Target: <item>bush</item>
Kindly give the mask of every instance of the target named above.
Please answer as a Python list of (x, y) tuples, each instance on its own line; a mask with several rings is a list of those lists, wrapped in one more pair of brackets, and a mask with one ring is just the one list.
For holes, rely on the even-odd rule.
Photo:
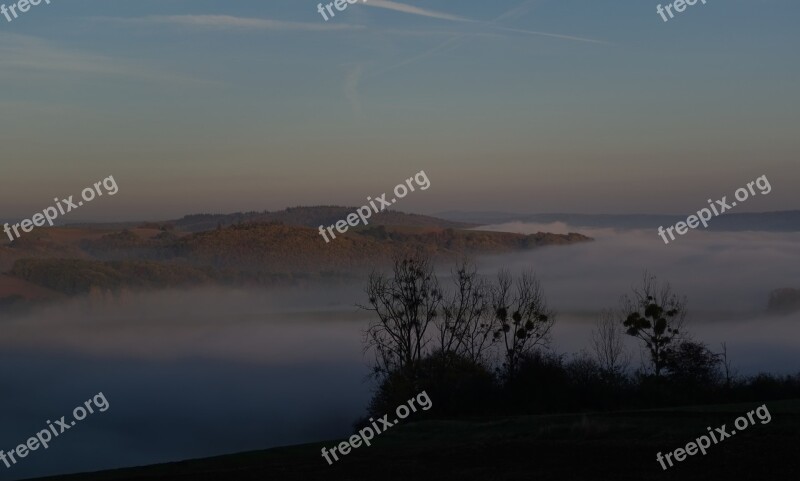
[(721, 365), (720, 355), (709, 350), (705, 344), (698, 342), (684, 340), (665, 354), (665, 367), (671, 383), (682, 385), (688, 389), (697, 389), (704, 390), (716, 386), (720, 383), (722, 376), (720, 369)]
[[(496, 390), (494, 379), (490, 371), (480, 364), (452, 353), (434, 353), (422, 359), (410, 375), (396, 371), (387, 376), (380, 385), (369, 407), (369, 415), (373, 417), (393, 412), (397, 407), (424, 390), (432, 400), (433, 406), (425, 415), (443, 418), (484, 415), (490, 413), (493, 408), (493, 400)], [(419, 417), (422, 412), (417, 412), (415, 416)]]

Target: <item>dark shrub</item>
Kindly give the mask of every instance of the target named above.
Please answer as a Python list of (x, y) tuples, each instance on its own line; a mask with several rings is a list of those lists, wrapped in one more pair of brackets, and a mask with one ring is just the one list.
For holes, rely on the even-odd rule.
[(394, 412), (396, 408), (421, 392), (426, 391), (432, 402), (433, 407), (428, 411), (415, 413), (413, 418), (418, 419), (423, 416), (448, 417), (461, 417), (488, 414), (493, 407), (492, 400), (496, 389), (492, 375), (484, 366), (452, 353), (441, 354), (435, 353), (423, 359), (415, 369), (413, 375), (406, 375), (396, 372), (389, 375), (380, 385), (370, 404), (369, 415), (374, 417)]

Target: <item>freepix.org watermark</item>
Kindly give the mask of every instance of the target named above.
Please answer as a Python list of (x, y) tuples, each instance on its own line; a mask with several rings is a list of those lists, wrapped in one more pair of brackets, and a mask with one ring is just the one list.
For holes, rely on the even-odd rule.
[[(672, 3), (668, 3), (664, 8), (661, 4), (657, 5), (657, 12), (665, 22), (675, 17), (672, 11), (674, 7), (676, 13), (683, 13), (686, 9), (687, 5), (692, 6), (696, 5), (698, 1), (704, 5), (706, 4), (706, 0), (676, 0)], [(666, 17), (668, 13), (669, 18)]]
[[(723, 196), (721, 200), (713, 201), (708, 198), (709, 208), (704, 208), (698, 211), (696, 215), (692, 215), (687, 218), (686, 222), (679, 222), (672, 226), (665, 228), (659, 225), (658, 234), (663, 239), (665, 244), (670, 244), (665, 234), (669, 234), (671, 240), (675, 241), (675, 236), (673, 230), (680, 235), (686, 234), (689, 228), (693, 229), (698, 227), (701, 222), (704, 228), (708, 228), (708, 222), (712, 217), (712, 210), (714, 216), (718, 216), (738, 205), (736, 201), (728, 203), (727, 196)], [(755, 196), (756, 192), (753, 187), (755, 185), (763, 196), (771, 192), (771, 186), (765, 174), (753, 181), (747, 182), (746, 188), (742, 187), (736, 190), (734, 195), (737, 201), (742, 202), (746, 201), (751, 195)]]
[[(673, 455), (677, 463), (685, 460), (687, 455), (691, 456), (695, 455), (699, 451), (706, 456), (706, 449), (712, 446), (712, 439), (715, 444), (736, 434), (737, 430), (731, 430), (729, 433), (724, 423), (721, 427), (712, 429), (711, 427), (707, 427), (708, 435), (703, 435), (697, 438), (694, 442), (690, 442), (683, 448), (679, 448), (662, 456), (662, 452), (657, 453), (657, 462), (662, 466), (662, 470), (668, 469), (663, 460), (665, 459), (671, 468), (673, 464), (672, 459)], [(766, 405), (762, 405), (755, 410), (749, 412), (744, 416), (740, 416), (735, 420), (734, 425), (740, 432), (755, 424), (754, 414), (760, 420), (762, 425), (767, 424), (771, 421), (771, 415)]]
[(17, 463), (19, 459), (27, 457), (30, 453), (42, 447), (47, 450), (49, 443), (56, 437), (75, 426), (77, 421), (81, 421), (94, 412), (93, 406), (97, 408), (99, 412), (104, 412), (109, 409), (109, 404), (103, 393), (100, 392), (91, 399), (86, 401), (81, 405), (77, 406), (72, 413), (74, 420), (67, 421), (65, 416), (61, 416), (61, 418), (53, 423), (49, 420), (47, 422), (47, 427), (28, 439), (25, 443), (20, 444), (15, 448), (6, 452), (0, 449), (0, 459), (5, 465), (8, 468)]
[[(350, 450), (360, 447), (362, 443), (367, 446), (371, 446), (370, 442), (376, 434), (384, 432), (394, 425), (398, 424), (400, 420), (396, 419), (391, 421), (387, 418), (390, 416), (386, 414), (376, 422), (373, 418), (369, 418), (372, 426), (368, 426), (362, 429), (356, 434), (352, 435), (349, 439), (330, 449), (323, 447), (321, 451), (323, 457), (331, 466), (333, 462), (328, 455), (333, 456), (334, 461), (338, 460), (337, 449), (342, 456), (349, 454)], [(416, 402), (424, 412), (432, 408), (432, 402), (425, 390), (415, 397), (408, 400), (406, 404), (402, 404), (396, 408), (396, 416), (400, 419), (404, 419), (417, 410)]]
[(51, 2), (51, 0), (20, 0), (16, 3), (12, 3), (8, 8), (4, 3), (0, 8), (0, 13), (5, 16), (8, 22), (11, 22), (19, 16), (17, 12), (26, 13), (29, 11), (31, 6), (39, 6), (44, 1), (48, 6)]
[[(329, 15), (332, 19), (335, 15), (333, 8), (339, 11), (344, 11), (348, 6), (348, 4), (355, 4), (360, 0), (336, 0), (333, 2), (329, 3), (323, 7), (322, 3), (318, 3), (318, 12), (321, 14), (325, 21), (329, 21)], [(325, 11), (327, 9), (328, 15), (326, 15)], [(368, 0), (361, 0), (365, 2)]]
[[(330, 242), (325, 232), (326, 229), (333, 239), (337, 238), (333, 231), (334, 227), (339, 232), (343, 234), (351, 227), (356, 227), (359, 223), (359, 219), (364, 225), (368, 224), (367, 219), (371, 217), (374, 208), (374, 213), (378, 213), (395, 203), (399, 199), (404, 197), (410, 192), (416, 191), (413, 182), (423, 190), (427, 190), (430, 186), (430, 182), (425, 172), (420, 170), (414, 177), (406, 179), (405, 184), (398, 184), (393, 190), (395, 197), (388, 201), (386, 199), (386, 193), (374, 199), (367, 197), (369, 205), (365, 205), (357, 209), (356, 212), (348, 215), (345, 220), (341, 220), (326, 228), (322, 224), (319, 227), (319, 233), (324, 238), (326, 243)], [(380, 205), (380, 207), (376, 206), (376, 200)]]
[(93, 187), (86, 187), (81, 193), (82, 201), (78, 201), (77, 205), (73, 200), (74, 195), (64, 199), (53, 198), (57, 205), (45, 208), (41, 213), (34, 214), (31, 219), (24, 219), (20, 223), (9, 225), (8, 223), (4, 224), (3, 230), (11, 241), (21, 236), (19, 230), (28, 233), (32, 231), (34, 227), (41, 227), (46, 223), (53, 227), (53, 221), (61, 215), (68, 213), (83, 205), (84, 201), (89, 202), (93, 200), (96, 196), (104, 195), (100, 188), (101, 184), (108, 195), (113, 196), (118, 192), (118, 186), (113, 176), (109, 176), (101, 181), (94, 183)]

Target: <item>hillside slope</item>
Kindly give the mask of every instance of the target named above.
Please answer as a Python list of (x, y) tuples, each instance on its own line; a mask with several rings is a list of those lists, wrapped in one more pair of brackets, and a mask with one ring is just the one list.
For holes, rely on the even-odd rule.
[(768, 424), (756, 424), (740, 434), (711, 446), (705, 456), (697, 454), (664, 471), (656, 460), (656, 454), (670, 452), (706, 433), (706, 426), (732, 425), (735, 418), (761, 405), (755, 403), (630, 412), (519, 417), (467, 422), (431, 421), (397, 425), (376, 437), (370, 447), (360, 446), (329, 467), (320, 454), (322, 446), (330, 449), (340, 440), (144, 467), (69, 476), (40, 478), (39, 481), (228, 481), (267, 479), (294, 481), (420, 480), (495, 481), (529, 480), (550, 481), (581, 480), (648, 481), (679, 479), (683, 481), (758, 481), (796, 478), (800, 465), (796, 452), (797, 433), (800, 429), (800, 400), (766, 402), (773, 420)]
[[(69, 242), (52, 242), (58, 236), (58, 228), (41, 231), (42, 239), (32, 238), (0, 248), (0, 258), (8, 258), (9, 274), (27, 282), (68, 295), (87, 293), (93, 288), (103, 289), (180, 287), (211, 283), (234, 284), (272, 284), (300, 280), (333, 278), (360, 274), (388, 263), (395, 256), (424, 251), (442, 261), (459, 257), (519, 251), (550, 245), (565, 245), (592, 240), (579, 234), (563, 235), (540, 233), (530, 235), (415, 226), (376, 226), (354, 229), (326, 243), (317, 229), (274, 223), (247, 223), (193, 233), (145, 228), (98, 233), (90, 229), (84, 239), (71, 237)], [(6, 297), (16, 294), (6, 291)]]

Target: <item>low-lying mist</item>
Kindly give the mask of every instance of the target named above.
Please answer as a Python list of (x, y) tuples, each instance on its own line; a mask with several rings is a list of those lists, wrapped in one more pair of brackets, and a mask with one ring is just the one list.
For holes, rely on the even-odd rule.
[[(370, 317), (354, 305), (364, 301), (363, 282), (344, 285), (277, 289), (235, 289), (213, 288), (125, 294), (115, 298), (87, 297), (36, 309), (24, 315), (0, 320), (0, 359), (5, 363), (4, 395), (0, 396), (0, 449), (11, 449), (44, 427), (47, 420), (58, 419), (101, 390), (108, 399), (110, 410), (90, 417), (54, 441), (48, 451), (37, 450), (10, 469), (0, 469), (0, 480), (161, 462), (349, 436), (352, 422), (363, 414), (373, 385), (366, 380), (370, 358), (363, 353), (362, 332)], [(566, 354), (588, 348), (592, 324), (601, 309), (616, 307), (620, 297), (641, 281), (645, 268), (688, 298), (690, 332), (715, 350), (725, 340), (731, 360), (743, 375), (764, 371), (783, 374), (800, 372), (800, 314), (773, 316), (766, 312), (769, 291), (783, 287), (800, 287), (796, 262), (800, 255), (800, 235), (753, 232), (721, 233), (693, 231), (666, 246), (653, 231), (586, 230), (563, 225), (506, 224), (485, 229), (516, 232), (579, 232), (596, 238), (594, 242), (544, 248), (513, 254), (477, 258), (480, 273), (493, 276), (502, 267), (515, 271), (530, 268), (538, 275), (551, 306), (558, 312), (552, 348)], [(638, 347), (631, 339), (629, 346), (638, 365)], [(453, 265), (442, 264), (439, 269), (445, 274)]]
[[(482, 229), (531, 234), (539, 231), (559, 233), (578, 232), (593, 237), (596, 241), (564, 247), (555, 246), (519, 253), (480, 258), (478, 263), (482, 272), (491, 273), (504, 267), (514, 271), (532, 268), (542, 283), (549, 302), (560, 313), (554, 334), (554, 345), (560, 352), (576, 352), (589, 346), (591, 326), (601, 309), (618, 307), (619, 298), (641, 283), (645, 270), (672, 285), (673, 291), (686, 296), (689, 314), (687, 327), (695, 339), (707, 343), (713, 350), (720, 351), (720, 342), (727, 342), (729, 355), (742, 374), (766, 371), (777, 373), (800, 373), (800, 313), (777, 316), (766, 313), (769, 294), (774, 289), (785, 287), (800, 287), (800, 277), (796, 262), (800, 257), (800, 233), (724, 232), (691, 231), (666, 245), (653, 230), (582, 229), (559, 223), (539, 225), (535, 224), (511, 223), (486, 227)], [(631, 342), (631, 349), (637, 350), (635, 343)]]
[(360, 340), (365, 318), (352, 304), (355, 287), (275, 291), (215, 289), (129, 294), (117, 299), (81, 298), (60, 305), (40, 308), (26, 315), (0, 321), (0, 359), (5, 367), (4, 393), (0, 398), (0, 449), (12, 449), (43, 428), (47, 421), (70, 415), (73, 408), (101, 390), (111, 406), (103, 414), (94, 414), (54, 440), (48, 450), (37, 450), (9, 469), (0, 468), (0, 479), (19, 479), (33, 476), (147, 464), (337, 438), (349, 435), (352, 423), (364, 413), (371, 389)]

